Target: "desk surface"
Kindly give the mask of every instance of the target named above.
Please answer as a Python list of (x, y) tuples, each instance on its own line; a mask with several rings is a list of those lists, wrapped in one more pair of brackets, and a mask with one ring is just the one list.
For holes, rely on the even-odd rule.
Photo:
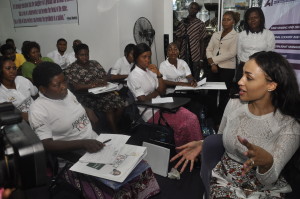
[(137, 102), (137, 105), (140, 106), (153, 108), (157, 108), (161, 110), (171, 111), (176, 109), (190, 102), (190, 98), (177, 97), (173, 97), (173, 102), (169, 103), (164, 103), (152, 104), (152, 100), (147, 101), (143, 102)]
[(177, 86), (175, 87), (175, 91), (186, 90), (225, 90), (227, 89), (225, 83), (226, 82), (207, 82), (201, 86), (195, 87), (181, 86)]

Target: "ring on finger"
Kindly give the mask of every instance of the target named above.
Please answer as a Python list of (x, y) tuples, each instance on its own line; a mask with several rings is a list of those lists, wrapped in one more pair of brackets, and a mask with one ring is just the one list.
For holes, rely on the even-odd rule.
[(255, 163), (253, 159), (251, 157), (250, 159), (251, 163), (250, 161), (250, 166), (254, 166)]

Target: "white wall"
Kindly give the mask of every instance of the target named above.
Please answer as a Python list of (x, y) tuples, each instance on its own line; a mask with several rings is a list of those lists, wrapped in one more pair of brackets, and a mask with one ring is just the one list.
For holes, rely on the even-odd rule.
[[(0, 43), (2, 43), (8, 38), (14, 38), (16, 45), (20, 50), (23, 41), (28, 40), (35, 41), (39, 43), (41, 47), (41, 51), (44, 56), (49, 52), (55, 49), (56, 42), (58, 38), (65, 38), (68, 42), (68, 51), (72, 51), (72, 40), (79, 39), (90, 46), (90, 58), (99, 61), (106, 69), (110, 68), (119, 57), (123, 55), (123, 50), (127, 43), (134, 43), (133, 32), (133, 27), (136, 20), (142, 16), (148, 18), (156, 32), (156, 44), (158, 63), (164, 60), (163, 49), (163, 33), (172, 33), (172, 5), (171, 0), (78, 0), (79, 24), (48, 25), (44, 26), (33, 27), (13, 28), (13, 24), (9, 0), (0, 1)], [(155, 51), (154, 45), (152, 45), (153, 57), (153, 62), (156, 63)]]

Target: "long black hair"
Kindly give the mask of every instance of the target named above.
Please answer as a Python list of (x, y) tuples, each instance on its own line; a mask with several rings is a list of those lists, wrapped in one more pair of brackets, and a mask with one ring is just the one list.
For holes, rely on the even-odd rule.
[(252, 32), (250, 29), (250, 27), (248, 21), (249, 18), (251, 13), (255, 12), (258, 13), (259, 17), (260, 17), (260, 21), (259, 30), (258, 32), (263, 32), (263, 31), (265, 28), (265, 17), (263, 12), (261, 8), (259, 7), (252, 7), (248, 9), (247, 10), (244, 16), (244, 28), (248, 36), (249, 31)]
[(146, 52), (150, 51), (151, 53), (151, 49), (147, 44), (143, 43), (139, 43), (141, 44), (137, 44), (134, 51), (134, 64), (131, 69), (131, 71), (134, 69), (137, 63), (137, 60), (139, 56), (145, 52)]
[(272, 103), (275, 108), (275, 110), (279, 109), (283, 114), (288, 115), (296, 119), (300, 124), (300, 97), (299, 88), (294, 70), (286, 59), (278, 53), (269, 51), (270, 52), (261, 51), (263, 52), (258, 52), (249, 57), (254, 60), (259, 66), (273, 82), (277, 83), (277, 86), (275, 90), (271, 92)]

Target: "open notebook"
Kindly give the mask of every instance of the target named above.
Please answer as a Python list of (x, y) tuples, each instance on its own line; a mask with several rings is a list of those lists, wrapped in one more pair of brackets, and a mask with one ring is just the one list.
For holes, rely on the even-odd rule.
[(98, 94), (112, 91), (117, 90), (118, 90), (118, 85), (110, 82), (108, 82), (107, 86), (99, 87), (88, 89), (88, 91), (89, 93)]
[[(131, 172), (146, 155), (147, 153), (146, 147), (130, 145), (124, 143), (124, 135), (110, 134), (102, 134), (96, 139), (103, 141), (109, 138), (111, 141), (107, 143), (103, 150), (93, 154), (89, 153), (85, 154), (81, 159), (69, 169), (73, 171), (90, 175), (114, 181), (119, 182), (123, 182)], [(106, 146), (111, 148), (109, 150), (105, 150)], [(116, 139), (119, 139), (119, 141), (115, 142)], [(112, 154), (110, 150), (113, 151)]]

